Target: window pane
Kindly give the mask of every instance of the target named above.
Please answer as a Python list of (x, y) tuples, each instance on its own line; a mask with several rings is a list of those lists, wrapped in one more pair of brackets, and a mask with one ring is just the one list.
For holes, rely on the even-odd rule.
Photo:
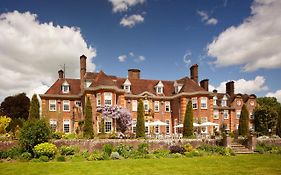
[(197, 109), (197, 98), (192, 98), (192, 105), (193, 109)]
[(68, 120), (64, 120), (63, 127), (64, 133), (69, 133), (70, 131), (70, 121)]
[(49, 100), (49, 111), (56, 111), (56, 100)]
[(137, 100), (132, 100), (132, 111), (137, 111)]
[(167, 123), (166, 130), (166, 134), (170, 134), (170, 121), (168, 120), (166, 120), (166, 125)]

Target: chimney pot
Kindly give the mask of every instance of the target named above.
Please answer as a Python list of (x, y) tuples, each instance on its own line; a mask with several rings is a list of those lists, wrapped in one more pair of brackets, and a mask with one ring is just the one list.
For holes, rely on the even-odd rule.
[(198, 64), (195, 64), (191, 66), (190, 69), (190, 78), (198, 84)]
[(60, 79), (64, 78), (64, 71), (63, 70), (59, 70), (58, 72), (59, 78)]
[(131, 79), (140, 79), (140, 70), (138, 69), (129, 69), (128, 72), (128, 78)]
[(210, 80), (207, 79), (203, 79), (205, 80), (200, 81), (200, 86), (207, 91), (208, 91), (208, 81)]

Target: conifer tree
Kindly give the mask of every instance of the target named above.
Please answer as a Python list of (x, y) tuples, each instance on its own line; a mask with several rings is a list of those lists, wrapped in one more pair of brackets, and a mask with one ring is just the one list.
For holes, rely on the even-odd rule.
[(239, 131), (239, 135), (246, 136), (249, 134), (249, 113), (247, 109), (247, 106), (244, 104), (242, 107), (242, 109), (240, 117), (238, 131)]
[(85, 138), (92, 139), (94, 134), (93, 129), (92, 114), (92, 108), (89, 97), (88, 97), (86, 102), (85, 113), (84, 129), (83, 137)]
[(137, 116), (136, 131), (136, 137), (139, 138), (144, 138), (145, 136), (145, 128), (144, 113), (144, 108), (142, 100), (140, 100), (138, 101)]
[(31, 120), (36, 120), (40, 119), (40, 113), (39, 109), (40, 107), (38, 99), (36, 94), (35, 93), (32, 97), (29, 109), (29, 115), (28, 119)]
[(185, 116), (183, 126), (183, 137), (186, 137), (184, 138), (188, 137), (193, 136), (193, 112), (192, 105), (191, 101), (189, 101), (186, 107)]

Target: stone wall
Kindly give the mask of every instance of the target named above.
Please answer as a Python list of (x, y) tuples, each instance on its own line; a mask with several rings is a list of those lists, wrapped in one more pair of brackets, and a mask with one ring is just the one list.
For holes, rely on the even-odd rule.
[(275, 146), (281, 147), (281, 138), (275, 139), (271, 138), (267, 139), (259, 139), (258, 137), (257, 142), (257, 144), (263, 144)]

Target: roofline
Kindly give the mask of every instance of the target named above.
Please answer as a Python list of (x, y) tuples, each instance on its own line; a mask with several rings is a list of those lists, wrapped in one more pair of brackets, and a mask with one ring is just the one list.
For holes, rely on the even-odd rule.
[(79, 99), (82, 97), (79, 95), (67, 95), (53, 94), (39, 94), (40, 98), (44, 99), (45, 98), (58, 98), (73, 99)]
[(117, 88), (116, 86), (108, 86), (100, 85), (102, 86), (92, 87), (84, 88), (84, 90), (83, 95), (84, 93), (84, 92), (88, 90), (89, 91), (105, 90), (113, 90), (117, 92), (124, 93), (125, 93), (125, 90)]

